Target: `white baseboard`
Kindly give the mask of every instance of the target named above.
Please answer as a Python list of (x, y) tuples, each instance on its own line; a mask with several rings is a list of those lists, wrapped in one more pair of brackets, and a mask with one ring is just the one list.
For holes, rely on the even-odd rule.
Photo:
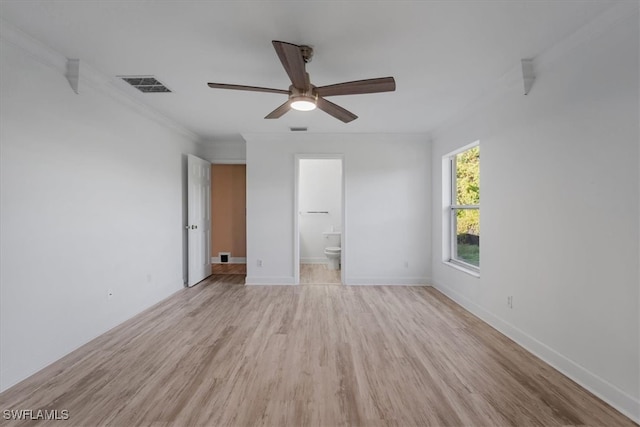
[(303, 264), (327, 264), (329, 260), (325, 257), (301, 257), (300, 259), (300, 263)]
[(636, 423), (640, 423), (640, 400), (636, 399), (618, 388), (614, 385), (594, 374), (570, 359), (563, 355), (506, 321), (500, 318), (443, 284), (433, 281), (433, 287), (452, 300), (482, 320), (489, 325), (514, 341), (519, 345), (551, 366), (589, 391), (609, 404)]
[(247, 276), (245, 280), (245, 285), (295, 285), (294, 277), (290, 276), (291, 277), (273, 277)]
[[(228, 263), (223, 263), (226, 264), (246, 264), (246, 257), (230, 257)], [(221, 264), (220, 259), (219, 257), (211, 257), (211, 263), (214, 264)]]
[(374, 277), (349, 277), (345, 278), (346, 285), (361, 285), (365, 286), (369, 285), (378, 286), (386, 285), (391, 286), (429, 286), (430, 280), (425, 277), (381, 277), (378, 276)]

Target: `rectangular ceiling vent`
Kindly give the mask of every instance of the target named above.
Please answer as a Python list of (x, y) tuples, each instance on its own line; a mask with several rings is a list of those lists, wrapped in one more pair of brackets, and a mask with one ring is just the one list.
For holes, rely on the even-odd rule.
[(305, 132), (309, 129), (306, 127), (290, 127), (290, 131), (295, 132)]
[(166, 93), (173, 92), (153, 76), (117, 76), (134, 87), (140, 91), (144, 93)]

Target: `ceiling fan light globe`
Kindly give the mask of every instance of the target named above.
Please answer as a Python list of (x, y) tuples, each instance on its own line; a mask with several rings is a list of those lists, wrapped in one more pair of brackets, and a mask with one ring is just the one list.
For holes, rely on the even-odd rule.
[(290, 106), (294, 109), (300, 111), (310, 111), (315, 109), (316, 107), (315, 99), (312, 98), (302, 97), (291, 98), (291, 102)]

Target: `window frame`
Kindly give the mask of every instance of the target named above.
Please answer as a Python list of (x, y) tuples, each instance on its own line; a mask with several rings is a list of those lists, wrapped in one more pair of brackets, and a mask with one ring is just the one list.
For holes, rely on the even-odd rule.
[(457, 181), (456, 158), (458, 155), (480, 145), (479, 140), (458, 149), (443, 156), (443, 250), (442, 254), (444, 263), (477, 277), (479, 277), (480, 271), (480, 267), (461, 260), (457, 255), (457, 212), (461, 210), (476, 210), (480, 213), (480, 204), (474, 205), (457, 205)]

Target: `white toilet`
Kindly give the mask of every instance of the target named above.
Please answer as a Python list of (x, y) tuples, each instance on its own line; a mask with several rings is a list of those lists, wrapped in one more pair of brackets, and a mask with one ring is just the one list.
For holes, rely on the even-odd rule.
[(324, 253), (328, 260), (327, 268), (330, 270), (340, 270), (341, 254), (341, 241), (341, 232), (337, 231), (331, 231), (329, 232), (323, 232), (323, 234), (328, 241), (328, 244), (334, 245), (325, 247)]

